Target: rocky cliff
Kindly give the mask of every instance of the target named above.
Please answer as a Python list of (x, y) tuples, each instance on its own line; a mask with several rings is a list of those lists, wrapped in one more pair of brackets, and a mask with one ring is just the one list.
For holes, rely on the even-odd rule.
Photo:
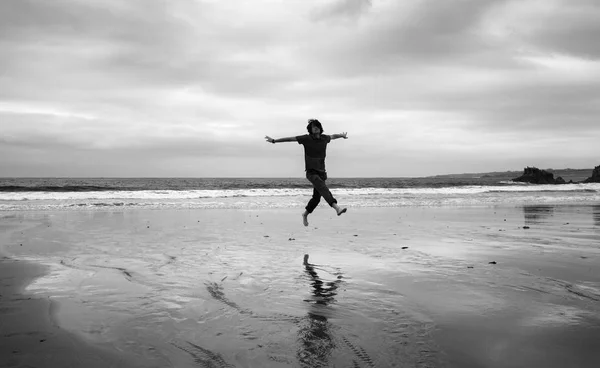
[(598, 166), (597, 166), (593, 169), (592, 176), (583, 181), (583, 183), (600, 183), (600, 165)]
[(555, 179), (553, 174), (544, 170), (541, 170), (535, 167), (526, 167), (523, 173), (520, 177), (512, 179), (513, 181), (518, 182), (525, 182), (535, 184), (566, 184), (565, 180), (561, 177), (558, 177)]

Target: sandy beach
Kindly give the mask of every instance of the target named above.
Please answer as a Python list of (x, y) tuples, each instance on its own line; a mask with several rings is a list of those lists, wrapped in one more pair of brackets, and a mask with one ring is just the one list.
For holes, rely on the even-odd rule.
[[(340, 218), (324, 206), (309, 217), (310, 227), (301, 226), (300, 209), (185, 209), (163, 210), (125, 209), (66, 211), (18, 211), (1, 213), (0, 366), (15, 367), (512, 367), (600, 367), (600, 206), (583, 204), (535, 205), (519, 206), (352, 208)], [(309, 254), (308, 265), (303, 265), (304, 254)]]
[[(55, 314), (58, 307), (51, 297), (43, 295), (35, 295), (24, 291), (25, 287), (36, 278), (48, 275), (49, 268), (41, 265), (18, 260), (5, 256), (3, 251), (0, 255), (0, 332), (0, 367), (115, 367), (122, 366), (140, 367), (133, 359), (128, 360), (126, 355), (98, 345), (90, 344), (63, 329), (56, 321)], [(21, 221), (17, 225), (12, 216), (2, 217), (1, 227), (4, 236), (7, 229), (9, 234), (26, 230)], [(3, 236), (2, 245), (11, 243)], [(12, 218), (11, 225), (7, 226), (7, 218)], [(39, 248), (41, 255), (45, 252), (44, 248)]]

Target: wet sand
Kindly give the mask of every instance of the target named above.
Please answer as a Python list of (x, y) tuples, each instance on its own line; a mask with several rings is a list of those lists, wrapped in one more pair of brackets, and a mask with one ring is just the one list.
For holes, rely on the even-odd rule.
[[(600, 206), (567, 205), (518, 207), (457, 207), (353, 208), (339, 218), (329, 208), (321, 207), (309, 217), (310, 227), (302, 226), (301, 210), (153, 210), (18, 212), (2, 213), (0, 315), (0, 366), (35, 366), (58, 367), (78, 366), (211, 367), (525, 367), (595, 367), (600, 366), (600, 223)], [(309, 253), (308, 264), (303, 264), (304, 255)]]
[[(0, 367), (86, 367), (90, 368), (113, 367), (141, 367), (134, 360), (110, 348), (89, 344), (61, 328), (56, 322), (55, 315), (58, 305), (46, 296), (24, 292), (24, 288), (35, 279), (47, 275), (48, 268), (41, 265), (17, 260), (6, 256), (0, 251)], [(2, 219), (0, 226), (0, 234), (5, 235), (24, 230), (14, 220), (0, 215)], [(11, 243), (5, 236), (1, 236), (2, 245)], [(6, 226), (8, 222), (12, 222), (11, 226)]]

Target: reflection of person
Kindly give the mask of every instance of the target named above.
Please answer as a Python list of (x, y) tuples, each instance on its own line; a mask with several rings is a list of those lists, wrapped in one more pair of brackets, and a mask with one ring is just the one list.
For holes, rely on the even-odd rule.
[(313, 294), (316, 298), (315, 299), (316, 304), (325, 305), (329, 304), (331, 302), (335, 301), (334, 298), (337, 294), (338, 284), (342, 281), (339, 278), (335, 281), (331, 281), (324, 284), (318, 275), (315, 269), (313, 264), (309, 263), (308, 260), (309, 257), (307, 253), (304, 257), (304, 264), (306, 273), (311, 277), (312, 281), (313, 290)]
[(593, 208), (593, 216), (595, 224), (596, 227), (600, 228), (600, 205), (594, 205)]
[(335, 209), (338, 216), (345, 212), (348, 209), (339, 207), (336, 200), (331, 193), (325, 182), (327, 178), (325, 167), (326, 147), (331, 140), (341, 138), (347, 139), (347, 133), (328, 135), (323, 134), (323, 128), (320, 122), (315, 119), (310, 119), (307, 126), (308, 134), (298, 136), (275, 139), (265, 135), (265, 140), (271, 143), (296, 141), (304, 146), (306, 178), (312, 183), (314, 188), (312, 197), (305, 208), (305, 212), (302, 214), (304, 226), (308, 226), (307, 216), (314, 211), (320, 201), (322, 196), (331, 207)]
[(301, 320), (298, 332), (301, 346), (298, 351), (298, 359), (303, 367), (328, 366), (327, 361), (335, 345), (330, 329), (331, 325), (324, 313), (323, 308), (330, 303), (334, 302), (340, 280), (325, 283), (321, 280), (312, 264), (308, 263), (308, 255), (305, 255), (304, 260), (305, 272), (311, 277), (312, 283), (314, 299), (311, 310), (308, 312), (307, 317)]

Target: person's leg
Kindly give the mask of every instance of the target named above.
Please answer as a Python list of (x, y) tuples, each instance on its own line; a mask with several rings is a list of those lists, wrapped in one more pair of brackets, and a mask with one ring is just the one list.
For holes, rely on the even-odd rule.
[(319, 173), (312, 174), (307, 174), (307, 179), (312, 183), (314, 187), (327, 202), (329, 205), (335, 209), (338, 216), (346, 212), (346, 208), (340, 208), (337, 204), (337, 200), (333, 196), (327, 186), (325, 182), (327, 178), (326, 173)]
[[(309, 226), (307, 218), (309, 214), (313, 212), (314, 210), (318, 205), (320, 203), (321, 195), (318, 190), (314, 187), (312, 197), (305, 208), (305, 211), (302, 216), (303, 218), (303, 222), (304, 226)], [(307, 176), (308, 178), (308, 173)]]
[(309, 214), (313, 212), (320, 202), (321, 198), (321, 195), (319, 191), (315, 188), (313, 188), (313, 194), (306, 207), (305, 208), (306, 210)]

